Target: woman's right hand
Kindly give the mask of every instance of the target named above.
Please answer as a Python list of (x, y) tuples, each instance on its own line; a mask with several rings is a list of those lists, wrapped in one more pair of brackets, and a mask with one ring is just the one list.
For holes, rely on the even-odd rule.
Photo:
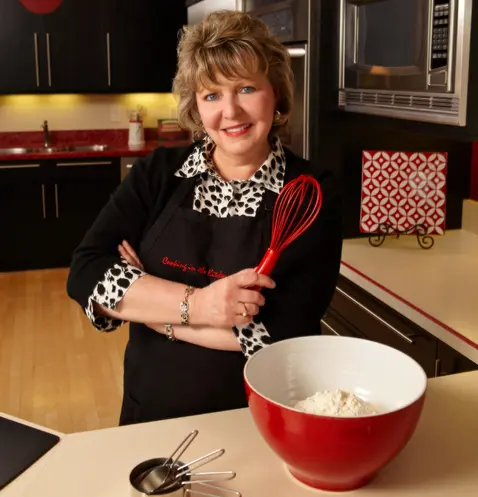
[(193, 325), (204, 325), (216, 327), (226, 327), (248, 324), (254, 315), (258, 314), (261, 306), (265, 304), (264, 296), (258, 291), (251, 288), (256, 287), (274, 289), (275, 283), (270, 277), (256, 273), (254, 269), (246, 269), (216, 281), (205, 287), (197, 290), (190, 297), (191, 306), (190, 311), (190, 320)]

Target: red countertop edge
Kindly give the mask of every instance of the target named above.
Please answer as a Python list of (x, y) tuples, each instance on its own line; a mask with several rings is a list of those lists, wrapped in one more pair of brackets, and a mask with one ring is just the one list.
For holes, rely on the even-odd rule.
[(387, 288), (373, 279), (366, 275), (349, 264), (343, 261), (341, 263), (349, 269), (355, 272), (360, 276), (395, 298), (411, 308), (424, 316), (428, 319), (433, 322), (447, 331), (451, 333), (461, 340), (474, 348), (478, 350), (478, 343), (476, 343), (437, 319), (418, 307)]
[[(116, 145), (108, 145), (107, 150), (97, 151), (64, 151), (17, 154), (0, 154), (0, 162), (26, 160), (44, 160), (49, 159), (80, 158), (109, 157), (146, 156), (160, 146), (169, 147), (177, 147), (186, 146), (191, 143), (188, 139), (183, 141), (145, 142), (145, 146), (138, 148), (131, 148), (127, 146)], [(51, 145), (54, 146), (62, 146), (60, 145)]]

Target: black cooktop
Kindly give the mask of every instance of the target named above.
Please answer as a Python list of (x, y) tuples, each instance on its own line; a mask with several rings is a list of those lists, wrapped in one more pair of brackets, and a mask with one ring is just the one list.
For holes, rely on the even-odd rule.
[(0, 489), (5, 486), (21, 474), (59, 442), (61, 440), (58, 436), (0, 416)]

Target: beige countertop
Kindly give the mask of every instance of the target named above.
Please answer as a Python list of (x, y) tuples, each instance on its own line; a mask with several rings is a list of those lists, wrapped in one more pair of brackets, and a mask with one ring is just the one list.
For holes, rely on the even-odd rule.
[[(168, 456), (190, 431), (197, 428), (200, 434), (182, 457), (186, 462), (218, 448), (225, 448), (225, 456), (202, 468), (209, 471), (233, 470), (237, 472), (237, 478), (229, 483), (229, 487), (241, 491), (244, 497), (306, 497), (341, 494), (312, 490), (296, 482), (289, 474), (284, 465), (267, 446), (255, 428), (248, 409), (227, 412), (65, 435), (59, 444), (43, 458), (2, 491), (2, 497), (130, 497), (128, 474), (136, 464), (150, 458)], [(422, 417), (416, 432), (403, 452), (391, 463), (367, 487), (345, 494), (363, 497), (455, 497), (476, 496), (478, 485), (478, 371), (431, 379)]]
[(473, 361), (478, 363), (478, 235), (464, 230), (447, 231), (444, 236), (436, 236), (434, 246), (427, 251), (419, 247), (415, 236), (388, 237), (381, 247), (372, 247), (366, 238), (344, 240), (341, 274), (352, 281)]

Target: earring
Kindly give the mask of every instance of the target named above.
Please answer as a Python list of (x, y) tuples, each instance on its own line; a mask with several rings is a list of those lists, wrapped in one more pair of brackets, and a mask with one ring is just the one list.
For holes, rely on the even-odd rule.
[(274, 124), (278, 124), (279, 123), (281, 118), (281, 114), (280, 111), (276, 110), (274, 112)]

